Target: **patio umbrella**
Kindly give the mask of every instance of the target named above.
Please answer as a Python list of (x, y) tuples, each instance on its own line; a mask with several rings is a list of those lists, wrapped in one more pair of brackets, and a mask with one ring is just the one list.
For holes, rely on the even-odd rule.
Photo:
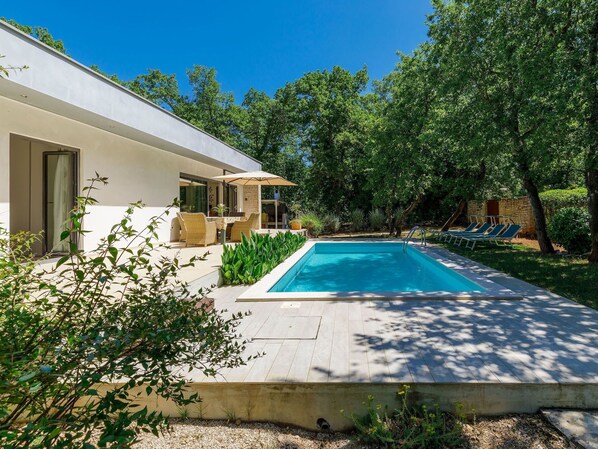
[(274, 186), (295, 186), (298, 185), (281, 177), (273, 174), (262, 171), (257, 171), (253, 172), (248, 172), (224, 175), (214, 177), (213, 179), (244, 186), (255, 186), (259, 185)]
[[(214, 177), (213, 179), (233, 184), (244, 186), (295, 186), (298, 185), (277, 175), (262, 171), (255, 171), (253, 172), (248, 172), (224, 175)], [(277, 201), (275, 204), (275, 227), (278, 228)]]

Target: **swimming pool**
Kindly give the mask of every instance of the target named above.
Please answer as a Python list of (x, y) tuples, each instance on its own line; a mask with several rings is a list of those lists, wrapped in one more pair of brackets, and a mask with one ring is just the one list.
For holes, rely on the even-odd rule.
[(363, 299), (521, 299), (519, 295), (492, 280), (471, 267), (464, 259), (439, 247), (403, 246), (402, 241), (316, 241), (312, 240), (263, 278), (239, 296), (236, 301), (269, 301)]
[(479, 292), (485, 289), (411, 247), (395, 243), (316, 243), (301, 258), (268, 292), (409, 292), (442, 291), (452, 292), (473, 291)]

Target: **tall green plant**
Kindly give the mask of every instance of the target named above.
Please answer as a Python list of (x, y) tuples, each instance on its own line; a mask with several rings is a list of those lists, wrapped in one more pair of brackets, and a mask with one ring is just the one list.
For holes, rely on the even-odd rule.
[(255, 283), (288, 257), (302, 247), (307, 239), (301, 235), (287, 232), (277, 234), (273, 237), (268, 234), (263, 234), (252, 233), (248, 239), (243, 233), (241, 243), (225, 246), (222, 256), (221, 273), (224, 283), (228, 285), (249, 284)]
[(357, 209), (353, 211), (352, 211), (350, 215), (350, 226), (352, 231), (358, 231), (362, 229), (363, 229), (365, 222), (365, 216), (362, 210)]
[(30, 234), (8, 235), (7, 230), (0, 230), (0, 446), (7, 448), (104, 447), (127, 447), (135, 441), (139, 433), (150, 431), (157, 434), (168, 426), (163, 415), (142, 405), (144, 396), (153, 395), (182, 407), (198, 401), (198, 395), (187, 392), (185, 372), (194, 368), (212, 377), (221, 369), (245, 364), (241, 354), (245, 346), (237, 339), (236, 328), (242, 315), (238, 314), (225, 318), (215, 311), (203, 308), (200, 301), (209, 292), (205, 290), (193, 291), (178, 275), (179, 270), (203, 259), (194, 257), (186, 264), (160, 255), (157, 230), (171, 210), (149, 220), (143, 229), (133, 228), (133, 215), (143, 204), (132, 204), (121, 219), (90, 253), (79, 250), (76, 237), (86, 232), (82, 225), (91, 205), (98, 204), (90, 195), (98, 183), (107, 183), (105, 178), (96, 177), (86, 189), (88, 196), (79, 198), (61, 238), (68, 241), (70, 252), (49, 269), (39, 265), (31, 254), (31, 245), (38, 237)]
[(368, 413), (362, 417), (353, 417), (358, 439), (365, 443), (371, 443), (385, 447), (398, 447), (408, 449), (446, 449), (463, 447), (462, 423), (464, 418), (461, 408), (458, 404), (456, 414), (445, 413), (440, 411), (436, 404), (431, 410), (425, 405), (415, 407), (411, 405), (408, 397), (409, 393), (409, 386), (404, 386), (398, 391), (399, 407), (391, 413), (379, 405), (374, 405), (372, 395), (368, 399)]

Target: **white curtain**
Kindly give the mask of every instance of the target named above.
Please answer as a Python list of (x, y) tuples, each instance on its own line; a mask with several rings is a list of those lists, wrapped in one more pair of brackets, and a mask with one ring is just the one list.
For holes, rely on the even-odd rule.
[(70, 195), (70, 165), (71, 158), (69, 154), (66, 154), (57, 156), (57, 162), (53, 188), (53, 232), (51, 245), (52, 247), (51, 252), (68, 252), (68, 240), (61, 241), (60, 237), (62, 233), (67, 227), (67, 222), (69, 215), (72, 199)]

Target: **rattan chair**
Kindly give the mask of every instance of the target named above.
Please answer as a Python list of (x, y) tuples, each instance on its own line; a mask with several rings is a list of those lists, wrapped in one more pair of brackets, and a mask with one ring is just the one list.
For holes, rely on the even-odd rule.
[(179, 241), (181, 242), (185, 242), (186, 240), (186, 231), (184, 223), (183, 214), (184, 213), (178, 212), (177, 213), (177, 217), (180, 228), (180, 232)]
[(181, 213), (186, 233), (186, 246), (196, 246), (201, 245), (206, 246), (217, 242), (217, 230), (216, 223), (208, 221), (206, 215), (202, 213)]
[(252, 231), (256, 231), (259, 230), (260, 213), (252, 213), (247, 220), (240, 221), (236, 221), (233, 225), (231, 231), (231, 241), (240, 241), (243, 234), (249, 238)]

